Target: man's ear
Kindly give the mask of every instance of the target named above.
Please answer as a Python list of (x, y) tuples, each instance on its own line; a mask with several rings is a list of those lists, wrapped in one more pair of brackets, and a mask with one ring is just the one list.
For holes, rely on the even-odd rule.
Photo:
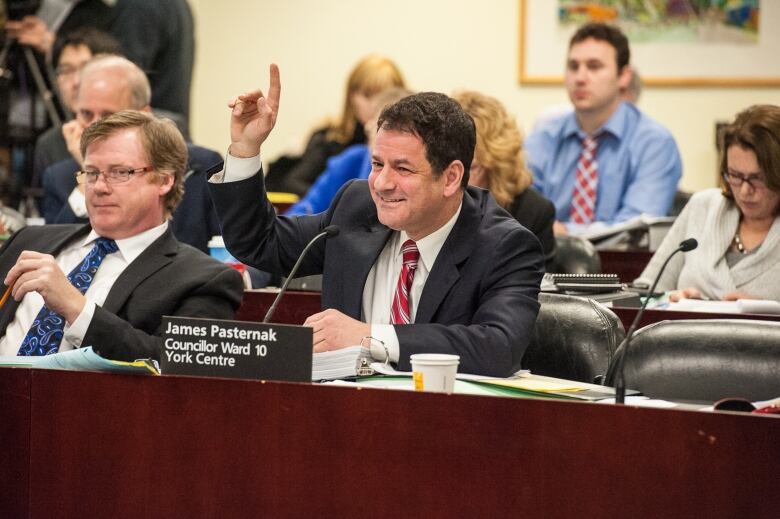
[(140, 110), (140, 111), (150, 113), (152, 112), (152, 107), (149, 105), (147, 105)]
[(158, 191), (160, 196), (164, 196), (168, 194), (172, 190), (174, 183), (174, 174), (162, 174), (158, 176), (159, 183), (159, 187)]
[(625, 90), (629, 87), (634, 72), (629, 63), (623, 67), (623, 68), (620, 72), (618, 78), (618, 84), (621, 91)]
[(445, 169), (442, 174), (445, 178), (444, 194), (448, 197), (453, 195), (460, 191), (460, 187), (465, 169), (463, 163), (459, 160), (454, 160)]

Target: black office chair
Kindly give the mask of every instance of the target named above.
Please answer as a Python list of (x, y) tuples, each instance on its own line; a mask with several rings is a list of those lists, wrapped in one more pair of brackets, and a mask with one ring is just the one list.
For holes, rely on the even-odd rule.
[(553, 273), (576, 274), (590, 274), (601, 273), (601, 262), (598, 252), (590, 241), (577, 236), (566, 235), (564, 236), (556, 236), (556, 253), (552, 263), (546, 271)]
[(679, 216), (679, 215), (687, 204), (693, 193), (677, 190), (673, 199), (673, 203), (668, 215), (671, 216)]
[(529, 345), (522, 359), (521, 367), (537, 374), (591, 383), (600, 382), (599, 378), (605, 375), (614, 353), (625, 334), (622, 323), (614, 313), (604, 306), (590, 299), (566, 295), (541, 293), (539, 297), (541, 306)]
[[(780, 396), (780, 322), (741, 320), (702, 320), (663, 321), (648, 326), (638, 331), (632, 340), (625, 362), (624, 372), (626, 387), (638, 390), (650, 398), (715, 402), (723, 398), (738, 397), (753, 401), (764, 400)], [(624, 352), (622, 347), (616, 354), (607, 377), (607, 385), (614, 385), (615, 367)]]

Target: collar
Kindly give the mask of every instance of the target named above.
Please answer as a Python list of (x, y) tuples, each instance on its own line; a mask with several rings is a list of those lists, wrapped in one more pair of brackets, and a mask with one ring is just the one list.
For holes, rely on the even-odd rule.
[[(427, 270), (431, 270), (435, 261), (457, 220), (463, 206), (462, 200), (456, 212), (442, 227), (416, 242), (417, 247), (420, 253), (420, 259)], [(393, 257), (395, 258), (401, 255), (401, 249), (402, 245), (409, 237), (405, 231), (401, 231), (395, 234), (393, 246)]]
[[(633, 112), (638, 112), (638, 110), (632, 103), (621, 102), (615, 111), (603, 126), (594, 133), (602, 138), (604, 134), (608, 134), (614, 137), (619, 141), (622, 139), (626, 132), (629, 121)], [(576, 117), (576, 113), (573, 112), (566, 117), (563, 127), (563, 137), (568, 138), (575, 136), (580, 140), (584, 139), (587, 135), (579, 126)]]
[[(136, 235), (127, 238), (115, 240), (119, 250), (125, 260), (129, 263), (133, 262), (143, 251), (157, 239), (164, 234), (168, 227), (168, 219), (160, 225), (142, 232)], [(100, 237), (93, 228), (80, 244), (83, 246), (90, 245)]]

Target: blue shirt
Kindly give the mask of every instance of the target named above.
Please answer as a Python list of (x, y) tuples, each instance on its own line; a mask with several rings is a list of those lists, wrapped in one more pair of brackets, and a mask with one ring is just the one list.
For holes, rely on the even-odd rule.
[(367, 179), (371, 170), (371, 154), (367, 145), (359, 144), (348, 147), (341, 153), (328, 160), (326, 169), (322, 172), (303, 198), (287, 210), (286, 215), (292, 215), (315, 214), (326, 210), (341, 187), (348, 181), (354, 179)]
[[(602, 128), (596, 132), (599, 138), (596, 158), (599, 172), (594, 221), (612, 224), (628, 220), (641, 214), (663, 216), (668, 214), (682, 173), (682, 165), (676, 142), (668, 130), (639, 111), (634, 105), (623, 102)], [(577, 166), (582, 148), (582, 139), (587, 135), (579, 128), (574, 111), (551, 121), (531, 133), (525, 141), (528, 164), (534, 175), (534, 188), (553, 202), (556, 208), (556, 219), (563, 222), (569, 221)]]

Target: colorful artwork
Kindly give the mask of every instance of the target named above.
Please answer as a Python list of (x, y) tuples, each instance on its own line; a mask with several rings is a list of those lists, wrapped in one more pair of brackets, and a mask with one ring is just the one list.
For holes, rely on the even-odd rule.
[(591, 21), (617, 23), (633, 43), (705, 43), (758, 44), (760, 0), (558, 0), (558, 17), (560, 25), (579, 25)]

